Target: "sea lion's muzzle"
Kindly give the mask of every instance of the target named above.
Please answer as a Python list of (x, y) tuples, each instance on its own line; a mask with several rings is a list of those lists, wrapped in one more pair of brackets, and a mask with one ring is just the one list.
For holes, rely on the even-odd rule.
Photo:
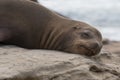
[(102, 47), (102, 44), (97, 42), (92, 42), (94, 43), (90, 43), (89, 46), (80, 46), (83, 47), (87, 50), (87, 54), (88, 56), (92, 56), (98, 54), (100, 51)]

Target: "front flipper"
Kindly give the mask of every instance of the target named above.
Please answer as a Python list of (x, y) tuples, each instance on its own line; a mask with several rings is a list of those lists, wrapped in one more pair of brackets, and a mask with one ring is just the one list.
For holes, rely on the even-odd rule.
[(0, 42), (3, 42), (9, 39), (10, 39), (11, 35), (11, 31), (9, 29), (5, 28), (0, 28)]

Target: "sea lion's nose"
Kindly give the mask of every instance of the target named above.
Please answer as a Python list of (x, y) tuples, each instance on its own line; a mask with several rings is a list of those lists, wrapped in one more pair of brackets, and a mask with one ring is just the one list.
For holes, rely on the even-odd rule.
[(92, 55), (94, 55), (98, 54), (101, 50), (102, 46), (103, 45), (98, 42), (95, 42), (91, 44), (91, 50), (95, 53)]
[(101, 48), (100, 44), (97, 42), (95, 42), (91, 44), (91, 49), (96, 49)]

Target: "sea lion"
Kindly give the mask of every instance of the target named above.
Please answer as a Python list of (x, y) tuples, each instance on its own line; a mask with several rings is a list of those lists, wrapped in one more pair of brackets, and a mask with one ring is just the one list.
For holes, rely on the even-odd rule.
[(91, 26), (83, 22), (72, 20), (68, 18), (63, 18), (65, 17), (60, 16), (53, 11), (50, 10), (37, 3), (31, 2), (33, 1), (21, 0), (0, 0), (0, 43), (3, 44), (10, 44), (19, 46), (24, 48), (33, 49), (40, 49), (57, 50), (72, 53), (81, 54), (91, 56), (99, 53), (102, 47), (102, 37), (99, 31)]

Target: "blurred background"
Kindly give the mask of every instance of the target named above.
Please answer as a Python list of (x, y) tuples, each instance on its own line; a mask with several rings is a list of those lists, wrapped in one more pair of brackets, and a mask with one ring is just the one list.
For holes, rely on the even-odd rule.
[(120, 41), (120, 0), (39, 0), (40, 3), (45, 6), (52, 10), (53, 10), (62, 14), (71, 18), (75, 20), (78, 20), (86, 22), (91, 25), (95, 27), (101, 31), (104, 38), (109, 38), (107, 39), (113, 40)]

